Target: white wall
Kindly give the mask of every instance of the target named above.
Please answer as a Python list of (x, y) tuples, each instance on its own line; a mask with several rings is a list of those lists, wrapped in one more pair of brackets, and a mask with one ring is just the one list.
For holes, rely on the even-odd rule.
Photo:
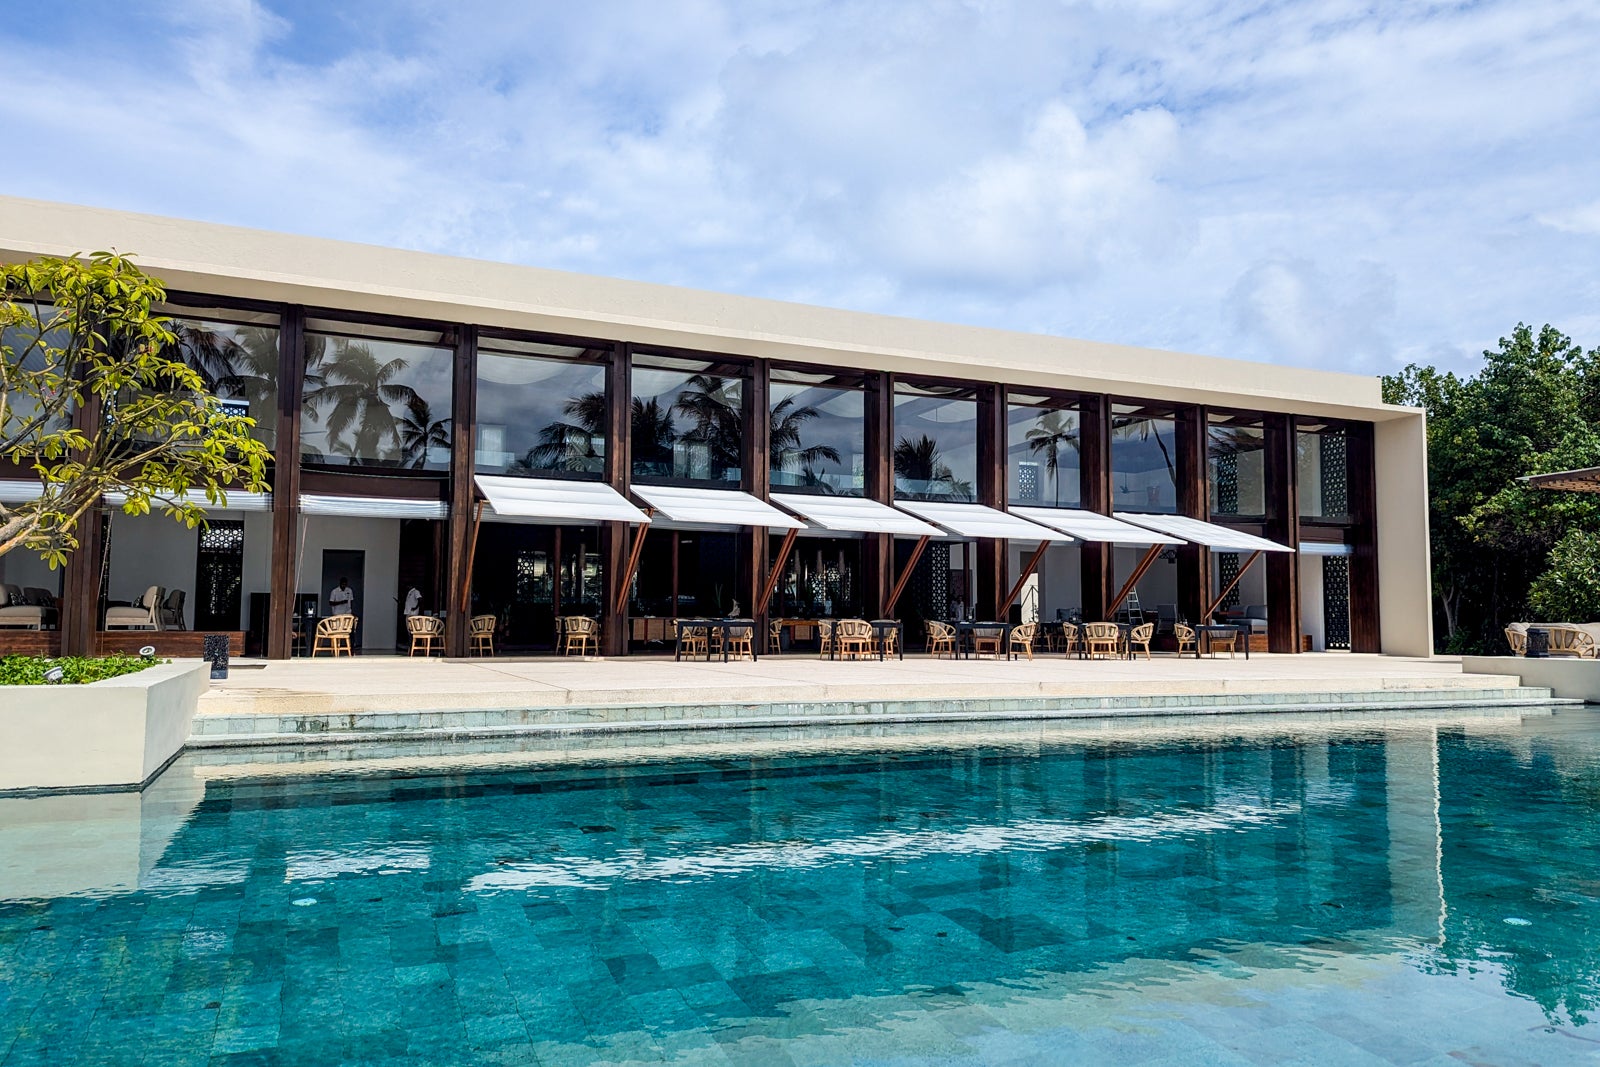
[[(1159, 604), (1178, 604), (1177, 585), (1177, 564), (1158, 557), (1150, 566), (1136, 587), (1142, 609), (1153, 618)], [(1114, 571), (1111, 582), (1111, 596), (1115, 594), (1134, 571), (1149, 549), (1142, 546), (1135, 547), (1113, 546)]]
[(323, 598), (320, 609), (324, 614), (327, 609), (322, 583), (323, 550), (359, 550), (365, 553), (364, 594), (354, 607), (361, 620), (359, 632), (362, 649), (378, 651), (395, 649), (398, 608), (395, 599), (399, 592), (398, 564), (400, 520), (327, 516), (308, 516), (301, 519), (301, 537), (298, 547), (298, 572), (297, 593), (314, 593)]
[(109, 574), (106, 593), (108, 600), (131, 603), (143, 595), (149, 586), (158, 585), (167, 591), (181, 589), (186, 591), (185, 626), (192, 626), (198, 540), (198, 531), (162, 515), (129, 515), (114, 511), (110, 526), (111, 548)]
[(1081, 610), (1083, 605), (1082, 590), (1082, 551), (1076, 543), (1053, 546), (1046, 552), (1039, 565), (1041, 618), (1047, 621), (1055, 620), (1057, 610)]
[(1312, 651), (1326, 651), (1326, 636), (1324, 620), (1324, 594), (1323, 557), (1301, 554), (1299, 560), (1301, 615), (1301, 632), (1310, 635)]
[(252, 593), (270, 593), (272, 530), (272, 515), (266, 511), (243, 514), (245, 538), (242, 581), (240, 629), (248, 629), (250, 597)]
[(37, 554), (18, 548), (0, 557), (0, 583), (17, 585), (21, 587), (33, 587), (46, 589), (59, 596), (62, 573), (60, 569), (53, 571)]
[(1420, 413), (1375, 424), (1377, 531), (1380, 643), (1383, 654), (1418, 656), (1431, 656), (1433, 647), (1425, 419)]

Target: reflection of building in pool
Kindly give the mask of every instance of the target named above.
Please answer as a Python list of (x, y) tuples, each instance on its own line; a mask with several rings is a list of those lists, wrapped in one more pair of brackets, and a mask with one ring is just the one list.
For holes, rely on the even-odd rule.
[[(933, 324), (95, 211), (0, 200), (0, 256), (108, 245), (138, 248), (169, 285), (181, 352), (223, 400), (250, 414), (277, 454), (270, 495), (231, 501), (217, 518), (240, 526), (242, 540), (224, 552), (178, 526), (121, 515), (90, 533), (65, 579), (11, 553), (0, 581), (59, 601), (59, 630), (28, 639), (82, 651), (96, 643), (105, 605), (183, 590), (182, 625), (247, 633), (249, 648), (280, 657), (327, 608), (341, 574), (357, 589), (358, 645), (372, 652), (396, 646), (406, 591), (419, 589), (422, 611), (443, 615), (450, 652), (464, 653), (470, 615), (494, 614), (504, 647), (550, 648), (561, 615), (594, 616), (607, 654), (657, 646), (675, 617), (733, 612), (760, 616), (895, 615), (913, 623), (958, 612), (980, 619), (1149, 616), (1159, 633), (1221, 616), (1249, 628), (1259, 649), (1331, 648), (1425, 654), (1431, 649), (1421, 415), (1382, 404), (1375, 379), (1060, 339)], [(821, 523), (779, 497), (879, 503), (901, 519), (843, 509)], [(0, 498), (33, 491), (27, 470), (0, 470)], [(1173, 520), (1197, 522), (1164, 542), (1148, 538)], [(1127, 523), (1086, 534), (1083, 514)], [(663, 489), (689, 493), (670, 507), (647, 499)]]

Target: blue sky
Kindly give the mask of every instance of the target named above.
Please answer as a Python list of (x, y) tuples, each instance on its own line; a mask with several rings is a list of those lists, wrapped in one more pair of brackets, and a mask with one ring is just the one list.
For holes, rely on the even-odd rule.
[(633, 2), (174, 0), (168, 4), (82, 0), (0, 22), (9, 90), (0, 96), (0, 123), (10, 159), (0, 191), (828, 305), (1375, 374), (1418, 360), (1464, 369), (1517, 322), (1552, 323), (1587, 346), (1600, 345), (1600, 4), (1570, 0), (1253, 3), (1199, 0), (862, 3)]

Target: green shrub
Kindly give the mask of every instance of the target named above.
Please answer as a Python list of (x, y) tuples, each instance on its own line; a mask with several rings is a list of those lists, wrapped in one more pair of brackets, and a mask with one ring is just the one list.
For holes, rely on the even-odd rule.
[(51, 658), (17, 655), (0, 657), (0, 685), (46, 685), (45, 672), (58, 665), (64, 672), (62, 683), (83, 684), (137, 672), (169, 661), (118, 653), (103, 657), (73, 657)]
[(1584, 530), (1572, 530), (1550, 552), (1548, 569), (1533, 581), (1529, 593), (1529, 602), (1538, 620), (1582, 623), (1600, 620), (1600, 534)]

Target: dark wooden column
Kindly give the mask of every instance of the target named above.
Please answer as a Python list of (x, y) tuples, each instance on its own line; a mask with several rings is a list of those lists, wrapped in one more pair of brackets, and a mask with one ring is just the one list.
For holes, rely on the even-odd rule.
[[(768, 499), (770, 487), (770, 367), (766, 360), (754, 360), (742, 388), (741, 489), (763, 501)], [(742, 527), (738, 535), (738, 571), (736, 588), (741, 612), (755, 618), (761, 589), (769, 567), (767, 527)], [(757, 639), (764, 646), (766, 623), (764, 617), (759, 617)]]
[[(605, 385), (607, 419), (603, 472), (606, 484), (625, 497), (629, 496), (631, 473), (631, 348), (624, 343), (614, 346), (606, 368)], [(632, 545), (629, 524), (617, 522), (601, 523), (600, 550), (603, 560), (604, 586), (601, 651), (606, 656), (625, 655), (629, 652), (627, 603), (623, 601), (621, 611), (617, 610), (620, 583), (630, 580), (626, 571)]]
[(1347, 432), (1347, 471), (1349, 502), (1353, 525), (1348, 533), (1353, 549), (1349, 567), (1350, 624), (1351, 652), (1378, 653), (1382, 651), (1379, 617), (1379, 577), (1376, 537), (1376, 462), (1373, 424), (1353, 424)]
[[(1082, 398), (1080, 412), (1080, 486), (1083, 509), (1108, 515), (1112, 511), (1111, 450), (1111, 404), (1106, 395), (1089, 395)], [(1095, 621), (1104, 619), (1106, 608), (1115, 591), (1113, 568), (1113, 546), (1100, 542), (1082, 542), (1080, 546), (1082, 577), (1082, 609), (1085, 620)]]
[(1299, 534), (1299, 512), (1295, 418), (1291, 415), (1272, 413), (1265, 417), (1265, 447), (1264, 480), (1266, 515), (1264, 534), (1269, 539), (1288, 546), (1295, 551), (1267, 553), (1265, 559), (1267, 595), (1269, 652), (1292, 653), (1300, 651)]
[(478, 327), (465, 323), (458, 327), (453, 357), (452, 394), (452, 426), (446, 576), (446, 654), (453, 657), (467, 656), (469, 639), (468, 626), (472, 611), (470, 599), (462, 597), (471, 580), (469, 558), (473, 553), (474, 524), (477, 513), (474, 478), (476, 443), (476, 390), (478, 351)]
[(280, 313), (279, 340), (278, 387), (274, 455), (272, 531), (269, 592), (269, 618), (266, 648), (268, 659), (288, 659), (292, 651), (293, 617), (297, 582), (299, 506), (300, 500), (302, 387), (305, 358), (305, 308), (287, 305)]
[[(1181, 407), (1176, 411), (1175, 430), (1177, 457), (1177, 501), (1179, 514), (1204, 521), (1209, 521), (1208, 448), (1208, 412), (1204, 406)], [(1203, 615), (1211, 600), (1212, 584), (1211, 570), (1212, 554), (1206, 546), (1186, 544), (1175, 547), (1177, 572), (1176, 581), (1179, 615), (1191, 622), (1207, 622)]]
[[(1006, 389), (1000, 385), (979, 386), (977, 401), (978, 418), (977, 449), (977, 503), (1004, 510), (1006, 499)], [(1008, 540), (981, 537), (977, 542), (976, 561), (976, 587), (973, 604), (978, 618), (998, 619), (1007, 593), (1007, 566)]]
[[(106, 549), (104, 525), (105, 508), (97, 505), (86, 511), (80, 519), (77, 528), (78, 547), (69, 555), (62, 578), (61, 607), (57, 624), (60, 630), (60, 655), (92, 656), (98, 653), (98, 636)], [(99, 432), (103, 413), (102, 401), (90, 393), (72, 414), (73, 427), (92, 438)]]
[[(865, 384), (863, 442), (864, 493), (867, 498), (886, 504), (893, 504), (893, 381), (887, 372), (877, 372), (869, 375)], [(861, 546), (861, 592), (864, 610), (870, 618), (881, 617), (897, 576), (894, 572), (895, 557), (893, 536), (888, 534), (866, 534)]]

